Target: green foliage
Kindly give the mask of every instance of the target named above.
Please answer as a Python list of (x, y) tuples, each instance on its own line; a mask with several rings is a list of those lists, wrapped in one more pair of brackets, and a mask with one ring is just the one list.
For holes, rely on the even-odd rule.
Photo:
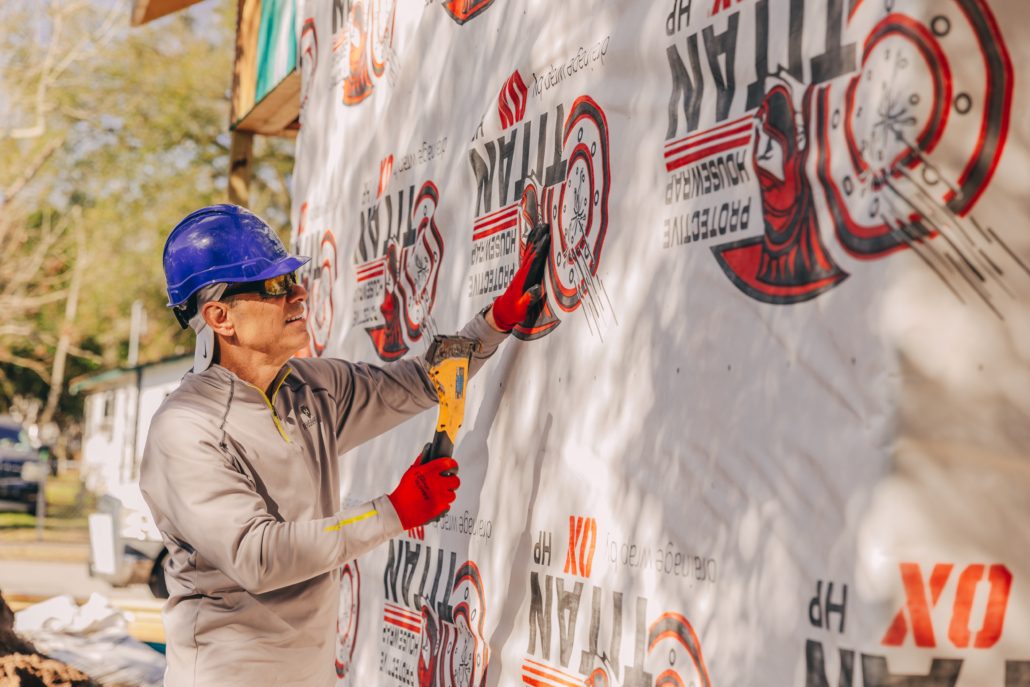
[[(166, 309), (161, 255), (165, 237), (178, 220), (199, 206), (226, 201), (229, 140), (229, 106), (235, 46), (235, 3), (205, 3), (137, 28), (128, 28), (129, 4), (99, 0), (83, 3), (50, 3), (44, 13), (35, 0), (20, 0), (0, 7), (0, 23), (24, 29), (0, 33), (0, 91), (11, 95), (0, 97), (0, 115), (7, 115), (9, 129), (0, 129), (0, 247), (10, 271), (25, 275), (26, 284), (14, 289), (12, 276), (0, 269), (0, 306), (7, 290), (19, 298), (7, 311), (9, 321), (22, 324), (0, 330), (0, 414), (8, 411), (16, 398), (46, 400), (58, 338), (71, 332), (65, 381), (82, 374), (126, 364), (132, 301), (141, 300), (149, 322), (140, 342), (141, 363), (192, 349), (192, 332), (182, 332)], [(292, 164), (292, 141), (259, 141), (255, 149), (252, 207), (273, 221), (288, 217), (288, 177)], [(55, 420), (67, 427), (81, 415), (81, 401), (63, 393)], [(74, 320), (66, 322), (67, 295), (77, 261), (81, 261), (81, 286)], [(10, 193), (49, 149), (50, 153), (14, 198)], [(44, 107), (37, 107), (41, 83), (45, 86)], [(84, 249), (77, 250), (77, 232), (82, 232)], [(47, 55), (56, 56), (47, 73)]]

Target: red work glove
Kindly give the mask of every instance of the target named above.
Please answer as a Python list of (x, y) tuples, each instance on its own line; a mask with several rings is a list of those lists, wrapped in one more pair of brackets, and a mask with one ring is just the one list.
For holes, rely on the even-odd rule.
[(520, 266), (506, 289), (493, 303), (492, 314), (495, 323), (501, 331), (510, 331), (517, 325), (527, 320), (533, 307), (541, 300), (543, 293), (543, 276), (550, 243), (550, 224), (542, 223), (535, 226), (528, 236), (526, 245), (520, 255)]
[(451, 503), (455, 500), (460, 481), (456, 474), (458, 467), (457, 462), (450, 457), (443, 457), (424, 464), (419, 464), (420, 458), (406, 471), (397, 487), (388, 496), (397, 513), (404, 529), (409, 529), (427, 524), (447, 511)]

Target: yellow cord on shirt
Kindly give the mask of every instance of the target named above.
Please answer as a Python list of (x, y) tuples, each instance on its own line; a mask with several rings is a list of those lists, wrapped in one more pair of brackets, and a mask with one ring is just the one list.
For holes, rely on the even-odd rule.
[(337, 531), (341, 530), (344, 526), (365, 520), (377, 514), (377, 510), (373, 509), (366, 513), (343, 520), (334, 525), (328, 526), (323, 530), (326, 532)]

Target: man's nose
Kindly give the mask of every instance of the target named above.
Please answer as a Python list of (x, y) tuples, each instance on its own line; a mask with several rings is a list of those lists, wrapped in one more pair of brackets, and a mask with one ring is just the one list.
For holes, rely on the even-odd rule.
[(287, 297), (287, 301), (291, 303), (298, 302), (305, 302), (308, 297), (308, 291), (301, 283), (295, 283)]

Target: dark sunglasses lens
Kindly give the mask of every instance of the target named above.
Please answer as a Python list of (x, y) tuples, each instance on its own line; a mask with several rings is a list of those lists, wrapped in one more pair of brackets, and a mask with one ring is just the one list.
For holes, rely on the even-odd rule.
[(296, 283), (295, 273), (290, 273), (268, 279), (263, 282), (263, 294), (269, 297), (276, 297), (288, 295), (293, 287)]

